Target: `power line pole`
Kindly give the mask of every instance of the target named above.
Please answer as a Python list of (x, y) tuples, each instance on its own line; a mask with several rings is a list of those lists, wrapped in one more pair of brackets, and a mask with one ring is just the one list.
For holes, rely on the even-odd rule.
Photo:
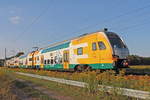
[(5, 56), (4, 65), (6, 68), (6, 61), (7, 53), (7, 49), (5, 47)]

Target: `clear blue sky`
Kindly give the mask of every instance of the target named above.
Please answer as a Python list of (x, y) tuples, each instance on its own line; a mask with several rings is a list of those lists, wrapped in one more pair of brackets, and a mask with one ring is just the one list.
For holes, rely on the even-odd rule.
[[(19, 51), (23, 51), (28, 52), (33, 46), (37, 46), (44, 47), (52, 43), (67, 39), (73, 37), (89, 32), (93, 32), (101, 29), (107, 27), (112, 31), (117, 32), (124, 40), (128, 46), (131, 54), (136, 54), (142, 56), (150, 56), (150, 34), (149, 30), (150, 26), (150, 0), (1, 0), (0, 3), (0, 58), (4, 58), (4, 48), (7, 48), (7, 56), (13, 55)], [(84, 28), (87, 27), (89, 28)]]

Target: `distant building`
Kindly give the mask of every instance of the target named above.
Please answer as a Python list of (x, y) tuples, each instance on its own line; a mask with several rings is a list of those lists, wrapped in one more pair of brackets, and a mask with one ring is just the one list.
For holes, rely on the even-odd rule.
[(4, 61), (4, 59), (0, 59), (0, 67), (4, 66), (5, 59)]

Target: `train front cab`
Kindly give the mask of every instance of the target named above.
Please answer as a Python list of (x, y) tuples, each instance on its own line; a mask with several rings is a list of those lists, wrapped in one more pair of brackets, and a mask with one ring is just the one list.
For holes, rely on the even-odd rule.
[[(79, 38), (72, 41), (72, 46), (75, 47), (74, 52), (76, 56), (72, 58), (76, 59), (76, 64), (79, 64), (81, 66), (87, 65), (91, 67), (91, 68), (95, 70), (104, 69), (104, 70), (109, 69), (117, 69), (125, 67), (125, 69), (128, 65), (127, 59), (126, 58), (129, 54), (128, 48), (127, 47), (123, 41), (120, 38), (117, 34), (110, 32), (98, 32), (90, 34)], [(77, 66), (79, 65), (75, 65)]]
[(115, 68), (128, 68), (128, 63), (127, 56), (129, 55), (129, 51), (126, 45), (122, 39), (115, 33), (111, 32), (105, 32), (105, 33), (110, 44), (113, 52), (112, 54), (113, 60), (114, 58), (113, 66), (115, 66)]

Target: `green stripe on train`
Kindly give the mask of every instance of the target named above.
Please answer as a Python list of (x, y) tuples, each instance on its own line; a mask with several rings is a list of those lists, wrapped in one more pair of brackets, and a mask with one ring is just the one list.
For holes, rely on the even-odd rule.
[(25, 65), (20, 65), (19, 68), (27, 68), (27, 66)]
[[(86, 64), (92, 67), (92, 69), (113, 69), (114, 67), (112, 63), (104, 63), (100, 64)], [(44, 69), (49, 70), (55, 70), (60, 69), (64, 69), (63, 64), (56, 64), (52, 65), (44, 65)], [(69, 69), (74, 69), (77, 64), (69, 64)], [(18, 67), (23, 68), (31, 68), (31, 66), (28, 66), (28, 67), (24, 65)]]
[[(112, 63), (105, 63), (101, 64), (87, 64), (93, 68), (91, 69), (113, 69), (114, 68)], [(52, 70), (57, 69), (64, 69), (63, 64), (57, 64), (53, 65), (44, 65), (44, 69), (54, 69)], [(77, 64), (69, 64), (69, 69), (74, 69)]]
[(63, 64), (57, 64), (53, 65), (44, 65), (44, 69), (53, 69), (51, 70), (56, 69), (63, 69)]
[[(100, 64), (86, 64), (92, 67), (92, 69), (113, 69), (114, 67), (112, 63), (104, 63)], [(72, 69), (78, 64), (71, 64), (70, 63), (69, 68)]]

